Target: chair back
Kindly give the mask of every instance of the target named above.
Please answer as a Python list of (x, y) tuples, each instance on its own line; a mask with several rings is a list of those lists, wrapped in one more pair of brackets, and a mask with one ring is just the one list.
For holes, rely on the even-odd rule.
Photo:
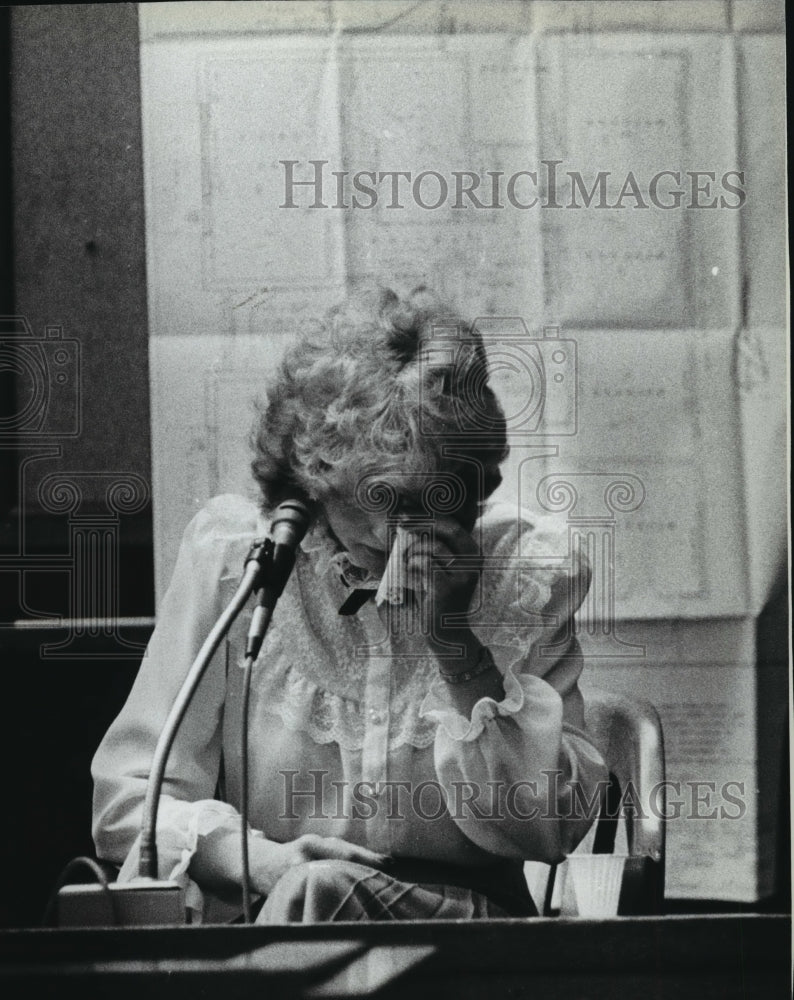
[(625, 820), (628, 855), (625, 867), (618, 912), (622, 914), (640, 914), (661, 913), (663, 909), (665, 854), (665, 760), (662, 725), (656, 708), (647, 700), (619, 695), (593, 688), (584, 691), (586, 725), (588, 733), (603, 755), (612, 779), (598, 822), (594, 852), (601, 853), (613, 847), (618, 823)]

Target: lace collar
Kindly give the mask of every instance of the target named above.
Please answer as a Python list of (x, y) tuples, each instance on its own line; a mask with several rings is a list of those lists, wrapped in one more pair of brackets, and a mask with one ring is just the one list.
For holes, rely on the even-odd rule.
[(371, 571), (358, 566), (351, 561), (348, 553), (333, 535), (324, 514), (320, 513), (300, 544), (301, 549), (313, 559), (315, 575), (323, 576), (332, 571), (341, 577), (347, 586), (354, 588), (377, 588), (380, 583), (381, 577), (375, 575)]

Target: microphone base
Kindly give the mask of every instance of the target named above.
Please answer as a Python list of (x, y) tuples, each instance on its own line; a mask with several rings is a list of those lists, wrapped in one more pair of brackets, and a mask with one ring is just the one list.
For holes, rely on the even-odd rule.
[(141, 879), (136, 881), (120, 883), (114, 882), (105, 887), (96, 883), (62, 886), (58, 892), (57, 905), (57, 927), (98, 927), (183, 925), (188, 923), (184, 890), (178, 883), (164, 880)]

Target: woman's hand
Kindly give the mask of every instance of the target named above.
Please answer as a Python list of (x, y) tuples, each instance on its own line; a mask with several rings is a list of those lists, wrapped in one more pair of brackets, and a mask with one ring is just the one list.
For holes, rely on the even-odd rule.
[(381, 869), (390, 860), (387, 856), (335, 837), (327, 837), (311, 834), (307, 834), (284, 844), (257, 838), (249, 841), (251, 887), (253, 891), (265, 895), (270, 893), (278, 880), (292, 867), (314, 860), (333, 860), (354, 862)]
[[(427, 637), (428, 643), (439, 659), (439, 668), (447, 679), (472, 673), (472, 678), (449, 685), (449, 697), (461, 713), (469, 717), (473, 706), (479, 699), (487, 696), (499, 701), (504, 695), (502, 679), (492, 660), (481, 660), (490, 655), (474, 634), (465, 618), (482, 568), (482, 557), (475, 539), (454, 518), (436, 518), (432, 539), (418, 539), (405, 550), (405, 563), (410, 585), (423, 594), (423, 612), (429, 616), (430, 632)], [(444, 623), (447, 615), (461, 616), (461, 621)]]
[(468, 624), (464, 621), (445, 623), (445, 618), (451, 615), (464, 616), (468, 611), (471, 599), (479, 577), (482, 560), (475, 538), (452, 517), (437, 517), (434, 522), (432, 536), (418, 537), (407, 546), (404, 557), (408, 584), (420, 594), (430, 618), (431, 634), (428, 638), (433, 647), (442, 647), (446, 644), (464, 641), (467, 645), (471, 634)]

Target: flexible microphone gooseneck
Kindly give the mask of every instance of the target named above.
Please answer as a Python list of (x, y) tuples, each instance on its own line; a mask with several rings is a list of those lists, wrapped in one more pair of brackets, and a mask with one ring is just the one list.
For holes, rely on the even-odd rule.
[(271, 522), (270, 537), (266, 540), (262, 571), (262, 582), (247, 639), (245, 656), (255, 659), (258, 654), (276, 604), (293, 569), (297, 549), (309, 526), (311, 514), (306, 504), (295, 500), (288, 500), (279, 505)]
[(251, 895), (248, 832), (249, 791), (248, 744), (250, 691), (253, 666), (272, 616), (273, 611), (294, 566), (297, 548), (309, 526), (311, 513), (307, 505), (299, 501), (289, 500), (278, 506), (271, 523), (270, 537), (264, 542), (262, 584), (247, 637), (242, 685), (241, 714), (240, 814), (241, 818), (240, 835), (243, 915), (245, 923), (251, 923)]
[[(260, 647), (274, 608), (294, 565), (296, 550), (310, 523), (311, 513), (307, 505), (297, 500), (283, 502), (277, 509), (271, 524), (271, 536), (263, 541), (255, 541), (245, 560), (243, 576), (235, 594), (209, 634), (192, 664), (167, 717), (156, 746), (149, 775), (141, 822), (139, 876), (156, 881), (158, 874), (156, 828), (159, 800), (167, 762), (176, 734), (198, 686), (212, 658), (233, 622), (248, 600), (252, 592), (259, 592), (259, 598), (246, 648), (246, 664), (249, 669)], [(247, 704), (243, 727), (247, 743)], [(244, 781), (243, 799), (247, 811), (247, 790)], [(247, 760), (243, 754), (243, 767), (247, 770)], [(244, 816), (243, 832), (247, 828)]]

